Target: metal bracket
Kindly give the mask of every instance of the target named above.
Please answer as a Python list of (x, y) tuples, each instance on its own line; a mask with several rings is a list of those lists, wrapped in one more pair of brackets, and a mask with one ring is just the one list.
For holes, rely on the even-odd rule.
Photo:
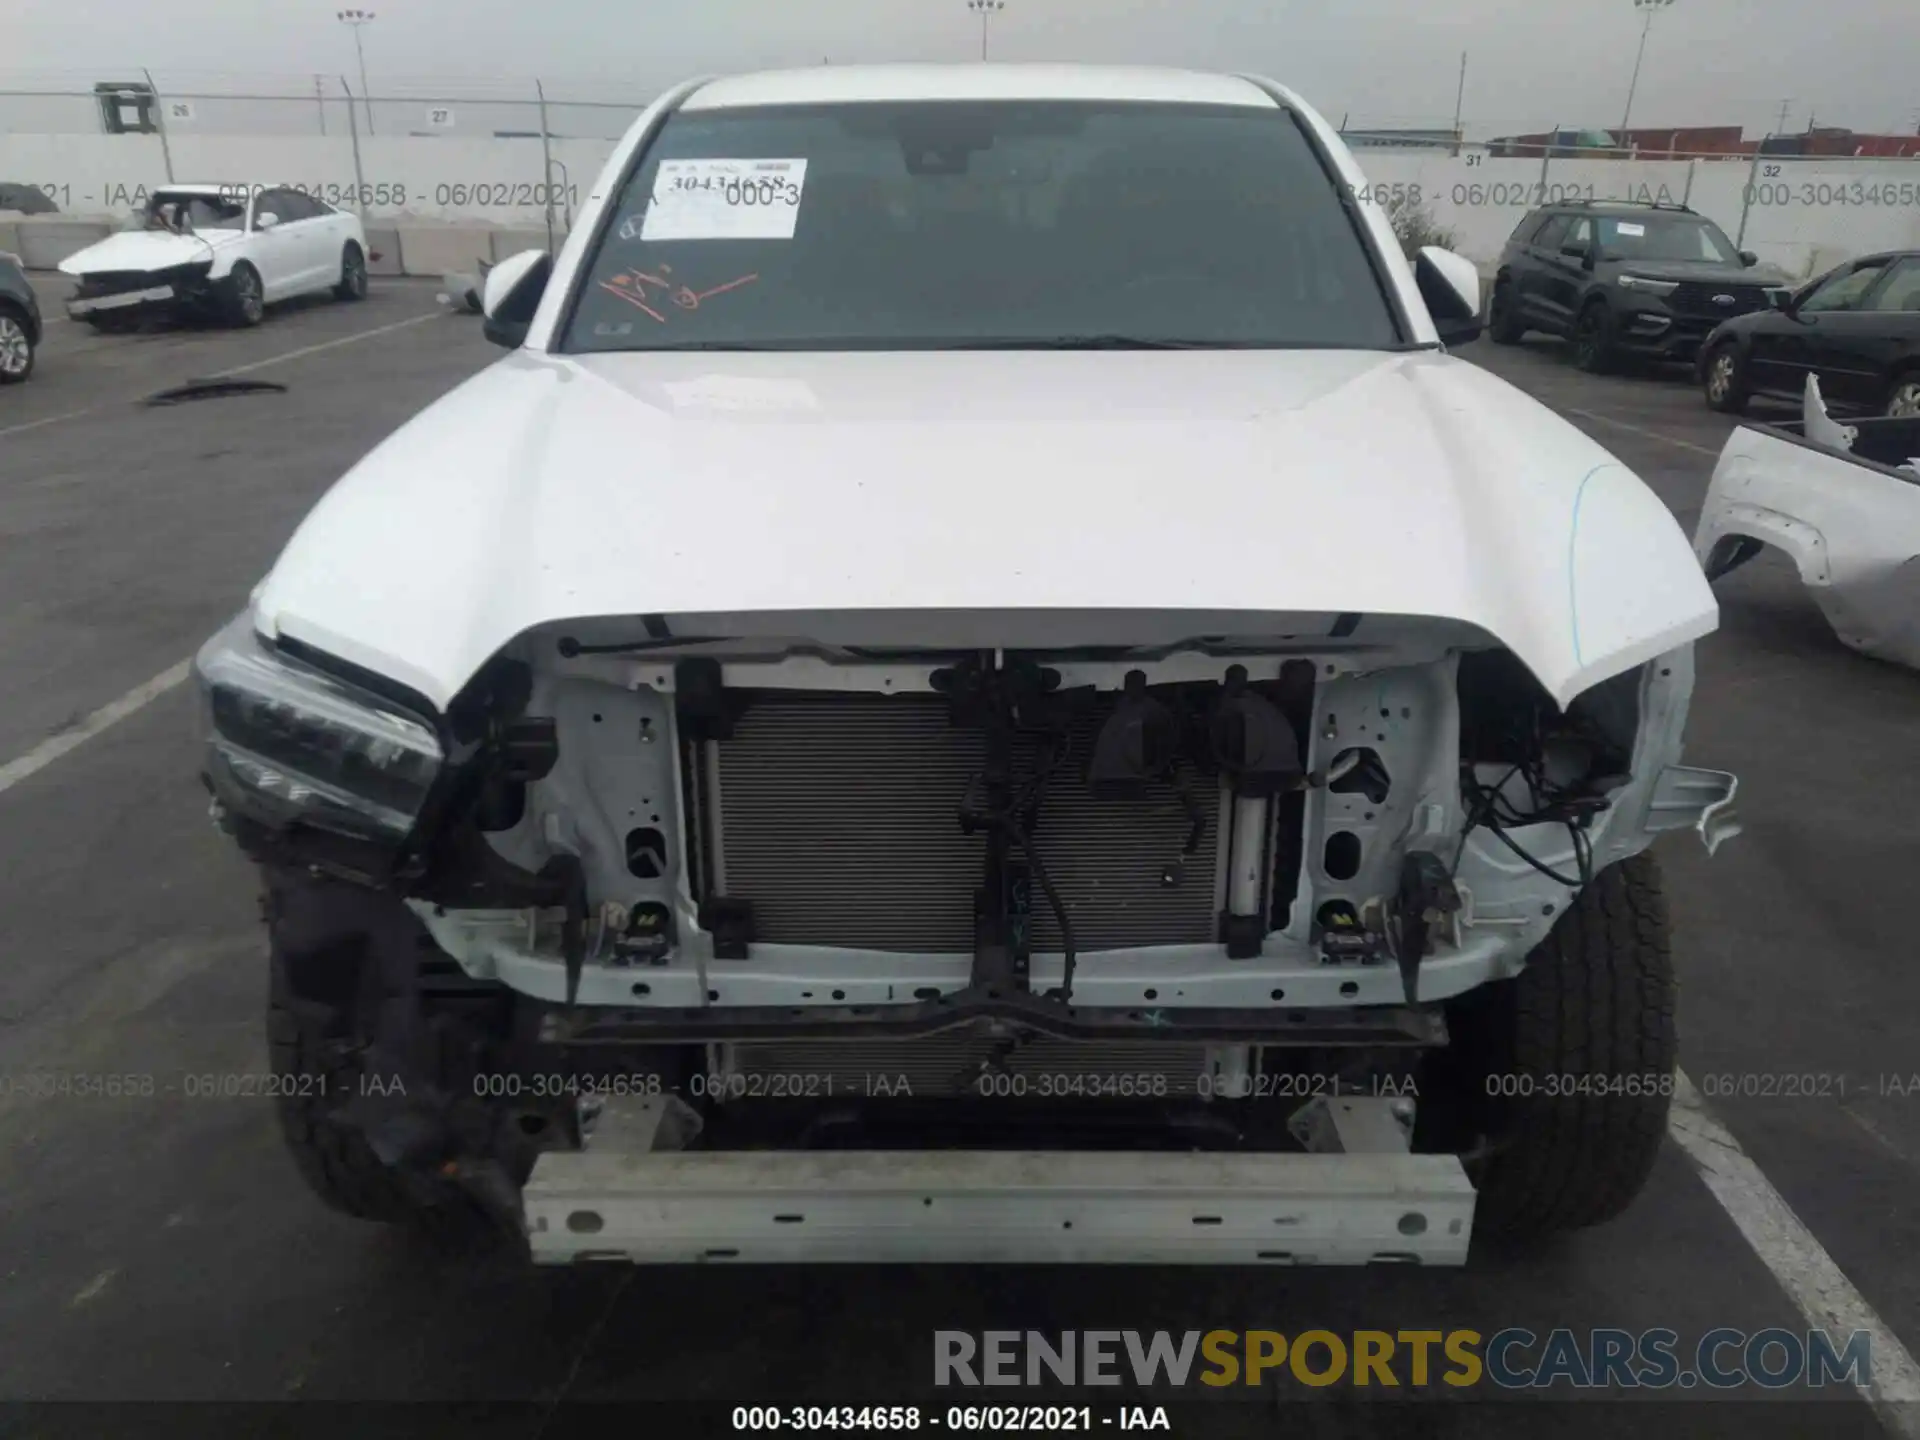
[(1332, 1096), (1318, 1095), (1294, 1113), (1288, 1122), (1290, 1132), (1312, 1154), (1409, 1154), (1414, 1110), (1411, 1097)]
[(704, 1124), (699, 1114), (676, 1095), (660, 1093), (635, 1096), (587, 1096), (579, 1101), (579, 1116), (584, 1146), (599, 1153), (609, 1151), (630, 1155), (683, 1150), (697, 1138)]
[(1699, 834), (1710, 856), (1721, 844), (1744, 830), (1735, 810), (1738, 781), (1731, 773), (1685, 766), (1668, 766), (1661, 772), (1653, 788), (1644, 825), (1646, 832), (1658, 834), (1690, 826)]

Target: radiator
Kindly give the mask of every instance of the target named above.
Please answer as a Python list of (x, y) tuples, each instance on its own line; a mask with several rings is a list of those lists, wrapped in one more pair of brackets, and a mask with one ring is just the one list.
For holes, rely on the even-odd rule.
[[(921, 953), (972, 953), (974, 892), (982, 883), (985, 838), (962, 834), (956, 814), (969, 780), (983, 765), (984, 736), (952, 725), (944, 699), (924, 696), (761, 694), (748, 705), (731, 738), (712, 746), (702, 826), (720, 855), (718, 893), (752, 902), (756, 940)], [(1033, 841), (1071, 917), (1080, 953), (1140, 945), (1215, 941), (1223, 878), (1218, 782), (1195, 775), (1188, 782), (1205, 820), (1197, 847), (1183, 856), (1192, 821), (1173, 784), (1156, 784), (1139, 799), (1096, 798), (1083, 778), (1096, 732), (1114, 700), (1109, 696), (1079, 717), (1066, 758), (1049, 780)], [(1032, 948), (1039, 953), (1060, 949), (1059, 925), (1036, 884), (1032, 900)], [(1017, 769), (1032, 762), (1032, 741), (1022, 738)]]

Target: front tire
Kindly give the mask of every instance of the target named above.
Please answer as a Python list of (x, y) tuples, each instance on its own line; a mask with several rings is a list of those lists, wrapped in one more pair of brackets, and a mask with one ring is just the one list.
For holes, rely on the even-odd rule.
[(363, 1068), (345, 1055), (344, 1014), (298, 997), (287, 980), (286, 963), (276, 949), (272, 962), (267, 1023), (271, 1069), (276, 1081), (275, 1110), (282, 1137), (307, 1187), (329, 1208), (357, 1219), (396, 1224), (414, 1217), (419, 1208), (397, 1170), (380, 1161), (360, 1131), (333, 1123), (327, 1113), (329, 1096), (350, 1093), (364, 1081)]
[(1524, 336), (1525, 328), (1513, 306), (1510, 282), (1502, 282), (1495, 284), (1490, 300), (1487, 333), (1493, 343), (1504, 345), (1517, 344)]
[(259, 325), (264, 318), (265, 310), (263, 283), (257, 270), (245, 261), (236, 264), (224, 284), (225, 313), (229, 323), (242, 328), (249, 328)]
[(1749, 396), (1744, 367), (1736, 345), (1731, 341), (1724, 341), (1708, 354), (1703, 367), (1704, 376), (1703, 389), (1707, 405), (1715, 411), (1735, 415), (1744, 414)]
[(1530, 957), (1520, 977), (1482, 987), (1463, 999), (1453, 1031), (1454, 1083), (1469, 1093), (1453, 1097), (1487, 1141), (1485, 1156), (1468, 1164), (1478, 1190), (1475, 1230), (1512, 1242), (1597, 1225), (1622, 1214), (1646, 1185), (1665, 1135), (1676, 1064), (1675, 985), (1670, 949), (1668, 909), (1657, 861), (1644, 852), (1603, 871), (1585, 888)]
[(368, 275), (365, 257), (358, 244), (350, 241), (343, 247), (341, 277), (333, 292), (335, 297), (342, 302), (354, 302), (364, 299), (368, 292)]
[(1579, 369), (1590, 374), (1607, 374), (1614, 368), (1616, 357), (1613, 317), (1605, 302), (1595, 302), (1586, 306), (1577, 317), (1573, 335), (1574, 362)]
[(1910, 370), (1895, 377), (1887, 402), (1885, 413), (1889, 418), (1907, 418), (1920, 417), (1920, 373)]
[(14, 384), (24, 382), (32, 373), (35, 361), (35, 346), (24, 317), (6, 307), (0, 307), (0, 384)]

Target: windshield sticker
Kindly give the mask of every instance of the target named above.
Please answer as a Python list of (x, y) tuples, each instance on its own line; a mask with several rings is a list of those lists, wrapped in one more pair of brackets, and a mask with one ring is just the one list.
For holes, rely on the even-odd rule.
[(721, 239), (793, 239), (808, 163), (806, 159), (700, 159), (662, 161), (640, 230), (641, 241)]
[(661, 312), (671, 308), (695, 312), (705, 300), (757, 281), (758, 273), (749, 274), (697, 291), (673, 278), (672, 267), (662, 264), (649, 271), (634, 269), (623, 271), (600, 283), (600, 288), (632, 304), (660, 323), (666, 323), (667, 315)]
[(1616, 233), (1620, 235), (1638, 237), (1644, 237), (1646, 233), (1644, 224), (1636, 222), (1620, 221), (1615, 224)]

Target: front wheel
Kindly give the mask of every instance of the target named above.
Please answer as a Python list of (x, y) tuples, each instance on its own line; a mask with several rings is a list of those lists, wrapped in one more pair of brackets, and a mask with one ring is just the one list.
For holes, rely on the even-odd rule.
[(35, 348), (24, 319), (7, 308), (0, 308), (0, 384), (22, 383), (31, 375), (35, 360)]
[(1475, 1229), (1502, 1239), (1525, 1240), (1602, 1223), (1622, 1214), (1646, 1185), (1665, 1134), (1676, 1065), (1675, 984), (1670, 948), (1668, 910), (1657, 861), (1645, 852), (1608, 868), (1585, 888), (1530, 957), (1520, 977), (1480, 987), (1452, 1007), (1444, 1096), (1463, 1124), (1456, 1142), (1472, 1134), (1481, 1144), (1467, 1166), (1478, 1190)]
[(1730, 340), (1717, 346), (1707, 357), (1704, 364), (1704, 393), (1707, 405), (1715, 411), (1737, 415), (1744, 412), (1748, 397), (1744, 368), (1736, 346)]
[(1574, 334), (1574, 361), (1578, 368), (1589, 374), (1606, 374), (1614, 367), (1615, 355), (1612, 314), (1603, 302), (1586, 306), (1577, 319)]
[(349, 302), (364, 299), (368, 292), (368, 275), (365, 257), (357, 243), (349, 242), (343, 249), (341, 265), (341, 279), (332, 292), (338, 300)]
[(1897, 377), (1890, 392), (1885, 412), (1889, 418), (1907, 418), (1920, 417), (1920, 374), (1910, 372)]
[(248, 328), (261, 324), (265, 313), (263, 284), (259, 273), (249, 263), (241, 262), (236, 265), (227, 279), (225, 287), (225, 309), (229, 323)]
[(1495, 285), (1489, 304), (1488, 336), (1495, 344), (1508, 345), (1516, 344), (1522, 339), (1525, 329), (1518, 316), (1512, 301), (1511, 285), (1505, 281)]

